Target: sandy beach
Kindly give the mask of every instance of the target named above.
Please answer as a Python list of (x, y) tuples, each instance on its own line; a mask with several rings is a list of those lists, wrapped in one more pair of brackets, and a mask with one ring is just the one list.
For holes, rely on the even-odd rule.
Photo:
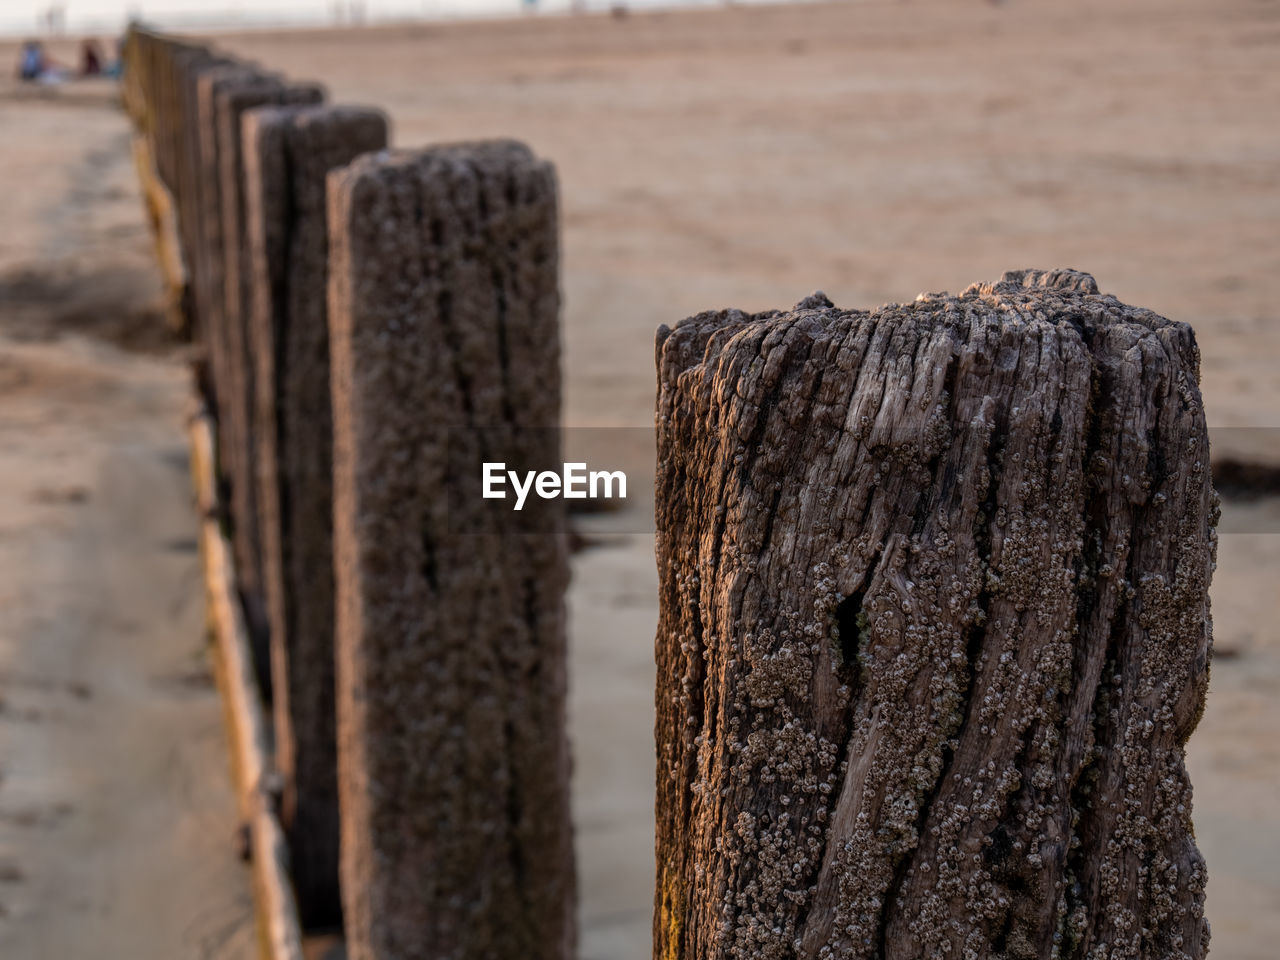
[(158, 288), (123, 120), (104, 84), (56, 100), (18, 101), (9, 87), (0, 94), (0, 122), (6, 142), (0, 264), (0, 733), (0, 955), (8, 957), (248, 957), (253, 951), (252, 898), (235, 843), (237, 818), (220, 707), (205, 651), (203, 602), (183, 424), (188, 395), (185, 369), (151, 306)]
[[(703, 309), (787, 307), (819, 288), (839, 305), (867, 307), (993, 279), (1009, 268), (1070, 266), (1093, 272), (1103, 290), (1196, 328), (1210, 425), (1236, 453), (1280, 463), (1280, 123), (1280, 5), (1260, 0), (995, 5), (916, 0), (287, 32), (219, 36), (227, 50), (329, 88), (332, 100), (385, 108), (397, 147), (499, 136), (521, 138), (558, 167), (562, 211), (566, 418), (571, 426), (644, 427), (653, 421), (653, 331)], [(234, 846), (236, 819), (219, 704), (209, 679), (182, 424), (187, 394), (184, 349), (166, 342), (155, 306), (159, 282), (129, 154), (129, 127), (105, 82), (32, 92), (4, 79), (0, 97), (0, 597), (0, 956), (250, 957), (253, 937), (249, 880)], [(1207, 861), (1214, 958), (1270, 960), (1280, 931), (1280, 516), (1273, 502), (1227, 503), (1212, 594), (1217, 651), (1207, 713), (1188, 746), (1198, 842)], [(641, 960), (649, 955), (652, 881), (654, 567), (651, 536), (610, 534), (575, 556), (571, 597), (571, 710), (583, 960)], [(16, 44), (0, 41), (0, 65), (16, 62)], [(650, 452), (635, 449), (625, 467), (642, 471)]]

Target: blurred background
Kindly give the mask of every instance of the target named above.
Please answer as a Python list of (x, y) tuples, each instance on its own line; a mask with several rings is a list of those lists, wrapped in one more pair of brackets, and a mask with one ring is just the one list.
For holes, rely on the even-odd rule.
[[(330, 89), (332, 100), (385, 108), (398, 146), (495, 136), (519, 137), (556, 164), (561, 181), (566, 422), (577, 427), (646, 427), (653, 420), (653, 331), (705, 308), (784, 309), (819, 288), (841, 307), (867, 307), (998, 278), (1005, 269), (1071, 267), (1093, 272), (1104, 292), (1195, 326), (1215, 455), (1258, 467), (1227, 499), (1212, 597), (1217, 648), (1206, 715), (1188, 747), (1198, 841), (1208, 863), (1213, 957), (1271, 960), (1280, 937), (1280, 515), (1274, 489), (1280, 416), (1280, 4), (1277, 0), (915, 0), (773, 5), (539, 0), (168, 2), (161, 0), (6, 0), (0, 18), (0, 492), (0, 956), (242, 957), (252, 955), (252, 900), (232, 842), (235, 819), (218, 703), (204, 662), (200, 584), (182, 422), (188, 391), (184, 347), (168, 340), (156, 303), (160, 284), (111, 68), (126, 19), (213, 35), (226, 50)], [(599, 534), (575, 558), (571, 593), (571, 710), (584, 960), (637, 960), (648, 956), (652, 879), (652, 647), (656, 608), (651, 536)], [(49, 69), (34, 82), (18, 80), (24, 40), (40, 39)], [(99, 43), (103, 75), (81, 76), (86, 34)], [(651, 470), (649, 449), (622, 451), (628, 470)]]
[[(523, 12), (582, 12), (618, 8), (711, 7), (725, 5), (719, 0), (696, 0), (675, 4), (665, 0), (629, 0), (620, 4), (607, 0), (267, 0), (266, 4), (243, 0), (231, 2), (205, 2), (194, 0), (12, 0), (0, 14), (0, 31), (25, 31), (37, 28), (50, 32), (114, 31), (126, 19), (145, 20), (149, 25), (168, 30), (277, 26), (306, 26), (398, 22), (422, 19), (491, 17)], [(761, 3), (767, 0), (745, 0), (749, 3)]]

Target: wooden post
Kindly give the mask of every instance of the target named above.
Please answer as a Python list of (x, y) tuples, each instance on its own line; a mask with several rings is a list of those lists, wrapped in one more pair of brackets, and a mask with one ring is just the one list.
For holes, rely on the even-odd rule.
[(355, 960), (499, 957), (568, 960), (574, 945), (574, 894), (565, 721), (565, 634), (566, 538), (562, 511), (542, 533), (524, 533), (515, 513), (482, 507), (477, 488), (448, 470), (450, 448), (486, 446), (483, 459), (559, 463), (557, 434), (560, 411), (556, 191), (552, 167), (515, 142), (494, 142), (362, 158), (329, 179), (331, 361), (333, 366), (337, 687), (344, 913), (348, 953)]
[(221, 61), (204, 47), (172, 44), (165, 44), (170, 48), (171, 86), (164, 90), (165, 122), (168, 132), (171, 169), (168, 187), (173, 196), (185, 252), (190, 246), (198, 209), (195, 199), (199, 173), (192, 149), (194, 142), (192, 135), (196, 126), (193, 109), (195, 105), (190, 95), (200, 72)]
[(658, 333), (658, 763), (655, 958), (1080, 958), (1203, 958), (1205, 866), (1194, 844), (1183, 748), (1203, 709), (1210, 641), (1207, 589), (1213, 564), (1216, 514), (1192, 329), (1098, 294), (1093, 278), (1073, 271), (1021, 271), (955, 296), (934, 295), (869, 313), (837, 310), (819, 294), (786, 313), (705, 313)]
[(217, 209), (217, 178), (207, 174), (202, 154), (205, 124), (202, 120), (200, 94), (202, 77), (214, 71), (238, 67), (243, 71), (244, 66), (228, 58), (203, 51), (204, 55), (194, 61), (183, 73), (181, 88), (176, 92), (182, 109), (181, 143), (183, 158), (179, 172), (181, 202), (178, 206), (178, 220), (183, 258), (187, 276), (187, 287), (183, 301), (185, 333), (196, 343), (207, 344), (206, 321), (201, 312), (202, 304), (207, 304), (207, 298), (201, 299), (202, 270), (205, 263), (202, 246), (206, 236), (203, 219), (206, 215), (206, 195), (213, 197), (213, 210)]
[(324, 107), (267, 107), (249, 111), (243, 119), (246, 218), (251, 309), (248, 328), (256, 380), (253, 432), (257, 450), (258, 501), (272, 661), (276, 758), (283, 780), (282, 816), (292, 852), (292, 869), (304, 925), (310, 929), (341, 926), (334, 690), (332, 507), (332, 428), (327, 310), (328, 236), (326, 225), (326, 174), (363, 153), (386, 148), (387, 118), (375, 109)]
[[(157, 56), (168, 51), (171, 44), (132, 26), (126, 35), (122, 53), (127, 65), (121, 80), (121, 100), (134, 126), (133, 154), (158, 260), (162, 269), (164, 292), (164, 312), (169, 326), (177, 333), (188, 333), (190, 268), (184, 230), (191, 224), (190, 215), (179, 205), (179, 191), (161, 176), (154, 108), (157, 92), (154, 76)], [(188, 88), (201, 65), (193, 63), (182, 72), (182, 84)], [(194, 128), (189, 115), (184, 100), (183, 127)]]
[[(222, 232), (217, 125), (215, 103), (221, 91), (233, 85), (251, 82), (258, 75), (249, 65), (224, 63), (201, 72), (195, 77), (195, 98), (196, 104), (194, 138), (199, 187), (196, 197), (195, 236), (191, 252), (197, 327), (202, 333), (215, 383), (223, 376), (221, 369), (225, 352), (222, 345), (225, 280), (222, 265), (224, 246)], [(219, 474), (225, 473), (225, 465), (219, 464)]]
[[(230, 363), (225, 320), (226, 284), (224, 265), (225, 245), (223, 231), (217, 103), (226, 90), (259, 81), (263, 76), (248, 64), (222, 64), (202, 72), (196, 78), (196, 141), (200, 188), (197, 195), (196, 235), (192, 253), (194, 282), (193, 296), (198, 329), (205, 347), (213, 389), (212, 406), (217, 421), (218, 451), (217, 478), (224, 489), (229, 486), (235, 447), (230, 431), (229, 396), (232, 391)], [(255, 669), (265, 668), (268, 664), (260, 658), (264, 651), (255, 648)], [(220, 500), (225, 511), (229, 504)]]
[(253, 363), (248, 346), (249, 293), (245, 263), (248, 255), (245, 229), (241, 118), (248, 109), (273, 104), (314, 104), (323, 100), (323, 91), (315, 85), (287, 85), (274, 76), (241, 75), (211, 90), (219, 209), (221, 250), (214, 247), (212, 256), (220, 258), (222, 290), (210, 289), (212, 299), (221, 296), (220, 335), (214, 348), (221, 360), (213, 367), (219, 417), (220, 448), (230, 484), (229, 502), (232, 538), (242, 600), (253, 644), (259, 679), (268, 702), (271, 696), (267, 616), (262, 582), (260, 538), (258, 528), (256, 461), (250, 414), (254, 404)]
[(199, 277), (195, 255), (198, 241), (200, 172), (198, 158), (196, 88), (199, 74), (225, 61), (202, 46), (183, 43), (133, 27), (127, 34), (124, 50), (127, 67), (122, 80), (122, 99), (135, 127), (135, 154), (159, 256), (165, 272), (166, 314), (175, 332), (199, 336), (194, 299)]

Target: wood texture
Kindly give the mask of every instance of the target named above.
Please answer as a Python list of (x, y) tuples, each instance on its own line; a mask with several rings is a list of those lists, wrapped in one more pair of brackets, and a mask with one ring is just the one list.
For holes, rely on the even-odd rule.
[(362, 158), (329, 180), (331, 357), (333, 365), (339, 748), (344, 912), (348, 952), (356, 960), (499, 957), (568, 960), (574, 945), (574, 895), (565, 722), (565, 635), (566, 539), (562, 512), (544, 533), (524, 533), (512, 512), (489, 509), (467, 496), (447, 466), (458, 448), (493, 460), (559, 462), (558, 438), (556, 428), (560, 409), (556, 194), (553, 170), (518, 143), (494, 142)]
[(277, 765), (283, 779), (282, 816), (292, 852), (293, 874), (304, 924), (309, 928), (341, 927), (334, 691), (332, 505), (332, 427), (327, 307), (328, 243), (325, 188), (327, 172), (387, 144), (387, 118), (373, 109), (326, 107), (267, 107), (249, 111), (242, 120), (251, 308), (248, 330), (255, 371), (254, 443), (257, 449), (258, 508), (272, 659), (274, 729)]
[[(229, 90), (238, 86), (259, 83), (264, 76), (250, 65), (223, 63), (200, 72), (195, 78), (196, 98), (195, 140), (200, 186), (195, 198), (196, 210), (195, 241), (188, 252), (193, 266), (193, 288), (196, 322), (207, 357), (212, 390), (211, 407), (217, 422), (219, 460), (216, 466), (223, 510), (231, 510), (228, 495), (234, 470), (235, 443), (231, 431), (230, 405), (233, 355), (229, 349), (226, 313), (225, 245), (222, 212), (222, 192), (219, 126), (217, 115), (217, 101)], [(268, 661), (257, 662), (258, 668), (268, 668)]]
[[(248, 243), (245, 227), (242, 117), (247, 110), (266, 105), (319, 103), (325, 95), (318, 85), (285, 83), (275, 76), (252, 75), (233, 79), (212, 92), (215, 133), (221, 249), (222, 308), (217, 349), (221, 351), (221, 364), (213, 366), (217, 398), (220, 448), (230, 487), (228, 498), (231, 537), (234, 548), (241, 597), (254, 649), (254, 660), (265, 698), (271, 700), (269, 633), (262, 576), (261, 542), (258, 525), (256, 454), (251, 415), (254, 405), (254, 369), (249, 347), (250, 294), (247, 269)], [(211, 289), (214, 299), (219, 291)]]
[(126, 37), (123, 54), (128, 64), (121, 81), (122, 100), (136, 128), (135, 156), (146, 192), (148, 211), (166, 275), (166, 313), (174, 330), (196, 339), (201, 339), (197, 300), (201, 209), (199, 195), (204, 184), (200, 165), (199, 138), (198, 79), (203, 72), (232, 62), (201, 45), (188, 44), (132, 27)]
[(217, 124), (214, 105), (221, 92), (232, 85), (253, 82), (259, 75), (253, 68), (243, 64), (220, 63), (198, 73), (195, 79), (195, 111), (193, 135), (199, 187), (193, 201), (195, 206), (195, 234), (188, 253), (192, 264), (195, 310), (215, 382), (226, 377), (220, 370), (225, 361), (223, 325), (225, 279), (222, 262), (225, 248), (222, 231)]
[(932, 295), (869, 313), (837, 310), (818, 294), (786, 313), (704, 313), (658, 333), (658, 555), (662, 606), (657, 635), (658, 851), (654, 957), (693, 960), (728, 958), (1195, 958), (1206, 955), (1205, 867), (1193, 841), (1183, 746), (1202, 712), (1211, 636), (1207, 592), (1216, 542), (1197, 349), (1191, 329), (1099, 294), (1091, 276), (1070, 271), (1022, 271), (954, 296)]

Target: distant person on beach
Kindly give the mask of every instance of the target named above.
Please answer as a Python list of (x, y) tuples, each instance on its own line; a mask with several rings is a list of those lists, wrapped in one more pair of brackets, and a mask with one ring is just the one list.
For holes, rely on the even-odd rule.
[(24, 43), (20, 57), (19, 72), (20, 79), (24, 81), (37, 81), (46, 69), (46, 60), (42, 46), (38, 41), (31, 40)]
[(81, 46), (81, 55), (80, 76), (84, 77), (101, 75), (103, 71), (103, 63), (101, 51), (97, 41), (90, 39), (85, 39)]

